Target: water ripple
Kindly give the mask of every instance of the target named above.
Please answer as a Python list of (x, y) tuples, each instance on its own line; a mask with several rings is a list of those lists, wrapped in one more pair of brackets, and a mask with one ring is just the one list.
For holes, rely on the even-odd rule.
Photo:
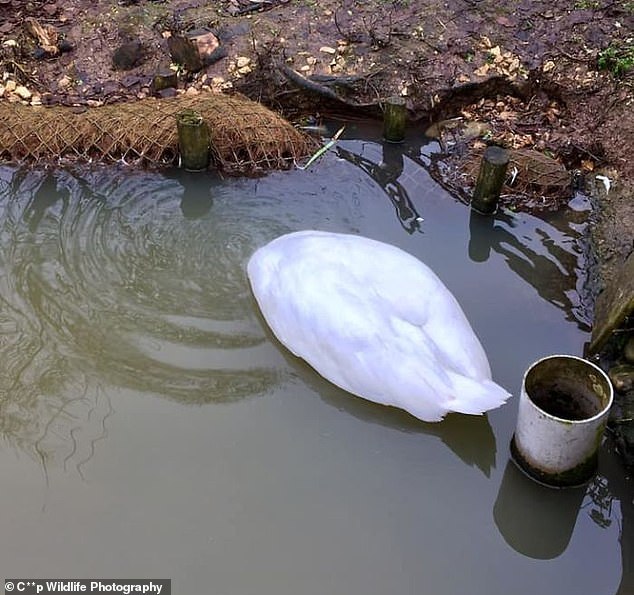
[[(87, 386), (113, 386), (147, 392), (189, 403), (228, 401), (265, 393), (281, 383), (288, 372), (267, 344), (261, 323), (257, 318), (243, 268), (250, 254), (269, 237), (288, 229), (265, 216), (252, 226), (243, 225), (249, 210), (248, 197), (242, 204), (231, 204), (222, 196), (212, 197), (222, 210), (217, 214), (208, 195), (197, 208), (198, 218), (187, 217), (182, 209), (187, 187), (175, 180), (150, 174), (101, 169), (77, 171), (30, 171), (1, 167), (0, 172), (0, 299), (2, 303), (0, 318), (0, 434), (15, 447), (32, 451), (45, 463), (57, 449), (64, 464), (79, 451), (76, 428), (86, 424), (90, 412), (99, 409), (103, 418), (109, 409), (87, 395)], [(103, 430), (96, 427), (92, 442)]]

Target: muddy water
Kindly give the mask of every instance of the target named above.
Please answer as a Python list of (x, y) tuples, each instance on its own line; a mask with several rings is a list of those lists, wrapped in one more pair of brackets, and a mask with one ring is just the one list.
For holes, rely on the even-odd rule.
[(358, 233), (401, 246), (427, 262), (457, 296), (488, 352), (496, 380), (517, 395), (524, 370), (534, 360), (551, 353), (580, 354), (589, 334), (578, 289), (583, 261), (580, 240), (587, 207), (579, 197), (565, 213), (549, 220), (503, 212), (494, 220), (470, 219), (469, 210), (436, 187), (423, 168), (430, 147), (383, 147), (377, 142), (348, 140), (308, 171), (277, 173), (258, 180), (221, 180), (205, 175), (136, 173), (120, 169), (86, 168), (51, 172), (0, 167), (0, 433), (2, 437), (0, 456), (0, 566), (4, 577), (61, 578), (172, 578), (174, 593), (236, 595), (535, 593), (614, 594), (630, 580), (621, 563), (632, 550), (632, 511), (611, 453), (603, 452), (600, 474), (587, 489), (557, 493), (529, 482), (509, 461), (509, 444), (515, 424), (517, 398), (485, 417), (451, 416), (442, 424), (424, 424), (405, 414), (357, 399), (330, 385), (274, 342), (258, 315), (243, 270), (251, 251), (277, 235), (304, 227)]

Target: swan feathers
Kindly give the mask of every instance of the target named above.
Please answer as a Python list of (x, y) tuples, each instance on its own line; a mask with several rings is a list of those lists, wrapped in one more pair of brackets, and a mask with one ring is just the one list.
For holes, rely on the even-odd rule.
[(317, 231), (301, 231), (279, 237), (255, 252), (248, 262), (247, 273), (253, 293), (265, 320), (279, 341), (295, 355), (303, 359), (325, 378), (346, 391), (374, 402), (400, 408), (425, 421), (439, 421), (450, 411), (468, 414), (480, 414), (503, 404), (510, 394), (493, 381), (486, 354), (456, 299), (429, 267), (400, 248), (359, 236)]

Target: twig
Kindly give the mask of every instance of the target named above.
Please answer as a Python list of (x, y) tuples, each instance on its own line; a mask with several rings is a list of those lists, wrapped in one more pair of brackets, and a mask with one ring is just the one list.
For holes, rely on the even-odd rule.
[(30, 75), (25, 70), (19, 63), (14, 60), (7, 60), (6, 65), (14, 67), (14, 71), (17, 69), (25, 79), (35, 84), (38, 83), (37, 79)]

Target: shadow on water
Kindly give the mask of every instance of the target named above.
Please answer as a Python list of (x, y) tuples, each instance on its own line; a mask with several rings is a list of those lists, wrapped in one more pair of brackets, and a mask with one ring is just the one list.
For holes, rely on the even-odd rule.
[(494, 520), (506, 542), (515, 550), (528, 557), (547, 560), (555, 558), (566, 550), (575, 526), (578, 513), (586, 492), (585, 487), (557, 490), (540, 485), (523, 474), (510, 459), (506, 465), (502, 481), (493, 511)]
[(496, 444), (495, 437), (487, 416), (474, 416), (455, 414), (449, 414), (442, 423), (426, 423), (399, 409), (376, 404), (348, 393), (329, 382), (321, 376), (308, 364), (285, 349), (266, 326), (263, 318), (259, 316), (262, 327), (269, 340), (277, 346), (288, 366), (300, 380), (329, 405), (340, 411), (344, 411), (360, 420), (414, 434), (419, 433), (437, 437), (468, 466), (477, 466), (488, 478), (495, 465), (496, 455)]
[[(567, 319), (575, 322), (586, 331), (590, 330), (589, 309), (584, 302), (582, 269), (584, 265), (575, 240), (570, 241), (570, 234), (577, 222), (585, 224), (589, 203), (582, 197), (577, 197), (563, 216), (559, 214), (546, 219), (524, 216), (522, 220), (523, 231), (517, 230), (518, 220), (512, 212), (501, 210), (493, 217), (470, 214), (470, 227), (469, 256), (475, 262), (484, 262), (490, 257), (491, 251), (502, 254), (511, 270), (536, 289), (543, 298), (564, 311)], [(408, 173), (408, 161), (427, 171), (429, 165), (423, 153), (428, 143), (418, 143), (408, 142), (398, 146), (384, 141), (372, 144), (372, 148), (380, 147), (379, 151), (374, 150), (357, 152), (341, 147), (336, 148), (339, 157), (353, 164), (373, 179), (384, 191), (394, 206), (397, 217), (404, 230), (411, 234), (423, 230), (423, 221), (412, 195), (417, 189)]]
[(404, 230), (411, 234), (420, 230), (423, 219), (417, 211), (415, 205), (409, 196), (406, 188), (400, 180), (404, 170), (404, 153), (400, 146), (384, 142), (382, 142), (382, 160), (378, 163), (366, 156), (338, 147), (337, 152), (338, 156), (353, 164), (372, 178), (383, 190), (390, 200), (395, 209), (397, 218)]
[[(634, 558), (631, 554), (634, 517), (632, 479), (625, 477), (616, 457), (603, 451), (601, 470), (587, 486), (575, 489), (555, 490), (537, 484), (522, 473), (511, 460), (507, 461), (493, 512), (495, 523), (507, 544), (522, 555), (539, 560), (553, 559), (566, 552), (581, 510), (597, 525), (607, 529), (614, 521), (621, 522), (622, 579), (617, 595), (629, 593), (634, 581)], [(587, 332), (591, 327), (591, 309), (584, 291), (585, 252), (580, 243), (590, 207), (587, 199), (578, 195), (561, 212), (540, 217), (518, 216), (511, 211), (501, 210), (491, 217), (470, 212), (468, 254), (473, 262), (484, 263), (495, 253), (503, 257), (509, 269), (537, 291), (539, 296), (562, 311), (566, 319)], [(408, 160), (427, 170), (425, 143), (405, 143), (400, 145), (377, 141), (356, 151), (338, 147), (337, 156), (353, 164), (375, 181), (389, 197), (401, 226), (409, 233), (424, 232), (423, 219), (416, 205), (421, 205), (415, 194), (421, 190), (408, 172)], [(495, 438), (487, 419), (450, 415), (437, 434), (466, 464), (475, 464), (486, 474), (495, 461)], [(317, 392), (334, 406), (375, 423), (383, 424), (388, 420), (404, 431), (429, 431), (399, 412), (386, 413), (344, 402), (337, 392), (320, 387)], [(491, 446), (481, 450), (468, 446), (483, 443)], [(316, 376), (310, 369), (303, 376)], [(305, 382), (323, 382), (317, 377)], [(473, 424), (469, 427), (461, 426), (466, 420)]]
[(590, 331), (589, 309), (583, 301), (583, 277), (581, 273), (583, 264), (579, 262), (579, 254), (572, 250), (566, 241), (557, 242), (556, 237), (561, 235), (551, 226), (536, 218), (532, 220), (525, 219), (523, 232), (519, 240), (516, 220), (511, 213), (501, 211), (490, 217), (480, 215), (472, 211), (469, 220), (469, 256), (475, 262), (485, 262), (493, 251), (503, 256), (509, 268), (525, 281), (535, 288), (541, 297), (564, 312), (567, 320), (575, 322), (584, 330)]

